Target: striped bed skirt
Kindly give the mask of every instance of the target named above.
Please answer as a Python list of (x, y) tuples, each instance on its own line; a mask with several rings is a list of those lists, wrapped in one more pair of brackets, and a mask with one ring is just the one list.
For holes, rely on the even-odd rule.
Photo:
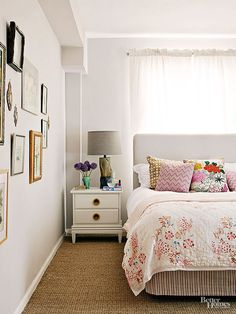
[(226, 270), (224, 271), (170, 271), (158, 273), (154, 275), (151, 279), (146, 285), (146, 292), (150, 294), (156, 295), (191, 296), (236, 296), (236, 271), (232, 270)]

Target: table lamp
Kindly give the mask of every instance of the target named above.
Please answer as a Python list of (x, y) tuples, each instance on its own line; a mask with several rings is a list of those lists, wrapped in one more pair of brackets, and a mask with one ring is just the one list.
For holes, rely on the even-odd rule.
[(110, 161), (110, 157), (107, 157), (107, 155), (117, 155), (121, 154), (121, 150), (120, 131), (88, 131), (88, 155), (102, 155), (104, 156), (99, 158), (99, 163), (101, 175), (100, 180), (100, 187), (102, 190), (103, 186), (107, 186), (107, 182), (112, 176), (112, 170)]

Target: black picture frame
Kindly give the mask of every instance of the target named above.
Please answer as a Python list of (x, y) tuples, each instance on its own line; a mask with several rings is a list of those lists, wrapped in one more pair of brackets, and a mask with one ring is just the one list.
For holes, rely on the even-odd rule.
[(48, 94), (48, 88), (45, 86), (47, 85), (41, 84), (41, 113), (46, 115), (47, 114), (47, 110)]
[(23, 68), (24, 58), (24, 53), (25, 39), (24, 35), (20, 30), (14, 21), (11, 21), (9, 25), (7, 25), (7, 62), (12, 68), (18, 72), (22, 72)]

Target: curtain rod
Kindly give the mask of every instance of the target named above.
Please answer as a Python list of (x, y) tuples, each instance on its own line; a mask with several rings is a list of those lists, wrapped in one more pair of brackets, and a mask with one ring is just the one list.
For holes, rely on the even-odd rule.
[(153, 56), (157, 55), (176, 56), (193, 56), (191, 55), (202, 56), (212, 55), (219, 56), (236, 56), (236, 50), (234, 49), (223, 50), (213, 49), (154, 49), (149, 48), (145, 49), (137, 50), (135, 49), (131, 49), (125, 53), (128, 56)]

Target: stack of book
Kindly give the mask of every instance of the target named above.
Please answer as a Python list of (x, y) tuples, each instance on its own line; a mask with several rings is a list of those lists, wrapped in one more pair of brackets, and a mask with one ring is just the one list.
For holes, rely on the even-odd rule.
[(114, 187), (104, 186), (103, 189), (105, 191), (122, 191), (122, 187), (120, 186)]

